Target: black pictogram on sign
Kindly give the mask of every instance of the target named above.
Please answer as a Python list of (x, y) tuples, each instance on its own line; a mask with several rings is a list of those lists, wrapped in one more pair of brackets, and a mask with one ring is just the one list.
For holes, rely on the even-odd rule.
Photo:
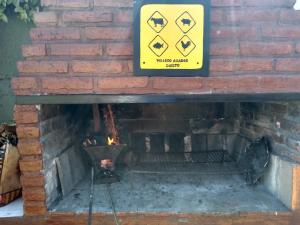
[(185, 57), (187, 56), (194, 50), (196, 46), (192, 40), (187, 36), (186, 35), (184, 36), (177, 42), (176, 47), (181, 54)]
[(160, 33), (168, 23), (168, 21), (160, 12), (156, 11), (157, 12), (154, 12), (147, 22), (150, 27), (157, 33)]
[(183, 33), (188, 33), (196, 24), (196, 23), (192, 16), (186, 11), (184, 13), (179, 16), (176, 20), (176, 23), (179, 28), (180, 28)]
[(148, 46), (155, 55), (159, 57), (167, 50), (169, 46), (168, 45), (158, 34), (150, 43)]

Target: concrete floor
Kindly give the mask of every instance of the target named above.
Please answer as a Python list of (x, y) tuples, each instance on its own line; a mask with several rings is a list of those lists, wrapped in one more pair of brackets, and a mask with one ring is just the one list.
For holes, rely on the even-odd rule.
[[(224, 214), (240, 212), (263, 212), (286, 211), (289, 210), (262, 186), (250, 187), (246, 185), (244, 179), (240, 176), (232, 165), (219, 165), (189, 164), (188, 166), (175, 164), (173, 165), (163, 166), (164, 170), (160, 169), (161, 165), (152, 165), (153, 166), (136, 167), (130, 170), (124, 169), (118, 172), (121, 176), (121, 183), (116, 183), (111, 185), (112, 198), (117, 212), (161, 212), (184, 213), (220, 213)], [(88, 178), (78, 184), (69, 195), (64, 198), (52, 211), (57, 212), (88, 212), (90, 183)], [(107, 189), (107, 185), (94, 185), (94, 212), (111, 212), (111, 206)]]

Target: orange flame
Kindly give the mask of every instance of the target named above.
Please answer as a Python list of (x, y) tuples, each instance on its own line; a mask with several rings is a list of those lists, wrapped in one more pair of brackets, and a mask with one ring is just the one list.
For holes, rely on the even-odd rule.
[[(119, 140), (117, 128), (116, 128), (114, 116), (111, 105), (107, 105), (107, 109), (105, 113), (105, 118), (107, 130), (107, 134), (110, 136), (110, 140), (113, 140), (110, 145), (114, 144), (115, 145), (119, 144)], [(109, 142), (108, 143), (109, 145)]]
[(115, 144), (114, 138), (107, 137), (107, 141), (108, 145), (111, 145)]

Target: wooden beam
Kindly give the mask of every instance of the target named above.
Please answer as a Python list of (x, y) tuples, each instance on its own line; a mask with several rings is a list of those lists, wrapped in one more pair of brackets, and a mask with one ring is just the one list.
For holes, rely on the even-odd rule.
[(299, 210), (300, 212), (300, 166), (295, 166), (293, 170), (293, 175), (292, 192), (292, 210)]
[[(256, 212), (254, 213), (244, 213), (227, 215), (215, 214), (208, 214), (168, 213), (118, 213), (118, 217), (122, 222), (122, 224), (135, 225), (168, 225), (172, 224), (177, 225), (250, 225), (290, 225), (291, 215), (293, 213), (287, 212), (278, 212), (262, 213)], [(78, 214), (69, 212), (59, 212), (55, 213), (50, 213), (45, 217), (32, 217), (10, 218), (0, 218), (0, 225), (25, 225), (29, 224), (34, 225), (86, 225), (87, 217), (87, 213)], [(93, 213), (93, 224), (115, 225), (114, 221), (111, 214), (99, 213)], [(300, 223), (293, 223), (292, 225), (297, 225)]]

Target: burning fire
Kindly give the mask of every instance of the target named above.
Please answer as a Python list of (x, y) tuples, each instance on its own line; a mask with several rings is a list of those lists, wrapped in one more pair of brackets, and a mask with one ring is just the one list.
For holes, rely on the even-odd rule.
[(119, 140), (117, 128), (115, 122), (115, 120), (111, 105), (108, 105), (104, 115), (105, 119), (105, 123), (107, 130), (108, 137), (107, 138), (107, 144), (110, 145), (117, 145), (119, 144)]
[[(107, 169), (109, 168), (113, 165), (113, 161), (110, 159), (105, 159), (100, 161), (100, 166), (103, 168)], [(116, 144), (114, 138), (110, 138), (108, 135), (107, 139), (107, 143), (110, 147), (110, 145), (114, 145)]]
[(107, 137), (107, 143), (108, 145), (112, 145), (116, 144), (114, 140), (114, 138)]

